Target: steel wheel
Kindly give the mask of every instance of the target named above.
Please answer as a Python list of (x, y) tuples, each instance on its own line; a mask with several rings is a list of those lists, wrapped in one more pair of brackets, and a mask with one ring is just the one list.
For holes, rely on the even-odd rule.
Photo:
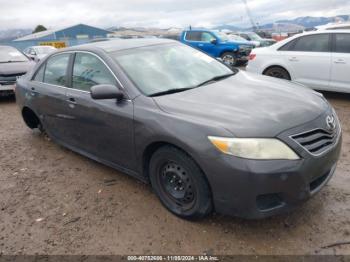
[(160, 181), (159, 179), (161, 189), (169, 199), (175, 203), (183, 209), (187, 209), (191, 208), (196, 200), (196, 195), (195, 188), (186, 170), (182, 166), (177, 163), (173, 162), (166, 162), (160, 170)]
[(149, 171), (151, 184), (155, 192), (163, 205), (170, 211), (181, 218), (190, 219), (196, 219), (201, 218), (209, 214), (213, 208), (210, 188), (205, 176), (193, 159), (184, 152), (172, 146), (164, 146), (157, 150), (152, 156), (150, 160)]

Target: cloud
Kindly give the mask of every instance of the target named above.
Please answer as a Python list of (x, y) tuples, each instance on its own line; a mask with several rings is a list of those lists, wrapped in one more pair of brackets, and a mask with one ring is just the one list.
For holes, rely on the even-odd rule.
[[(249, 26), (249, 20), (242, 0), (116, 0), (87, 0), (83, 1), (63, 0), (58, 1), (46, 0), (29, 1), (25, 0), (0, 0), (1, 11), (0, 20), (0, 29), (27, 28), (33, 28), (38, 24), (42, 24), (50, 28), (55, 28), (72, 24), (83, 23), (102, 27), (121, 26), (167, 27), (201, 26), (210, 26), (227, 23), (239, 26)], [(286, 0), (247, 0), (253, 19), (260, 24), (271, 22), (279, 19), (294, 18), (300, 16), (330, 16), (342, 14), (350, 14), (350, 0), (293, 0), (286, 3)]]

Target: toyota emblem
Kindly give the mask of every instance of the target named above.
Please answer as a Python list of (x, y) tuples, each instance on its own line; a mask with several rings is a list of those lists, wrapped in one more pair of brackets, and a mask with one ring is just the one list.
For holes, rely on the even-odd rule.
[(327, 128), (332, 131), (334, 131), (336, 127), (336, 123), (335, 118), (332, 114), (332, 116), (327, 116), (326, 121)]

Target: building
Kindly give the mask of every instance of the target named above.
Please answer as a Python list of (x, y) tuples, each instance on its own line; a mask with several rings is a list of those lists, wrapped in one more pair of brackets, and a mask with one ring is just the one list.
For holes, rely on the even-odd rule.
[(22, 50), (28, 46), (45, 45), (51, 45), (60, 48), (82, 44), (89, 42), (94, 39), (105, 38), (114, 32), (83, 24), (79, 24), (77, 25), (44, 31), (32, 34), (22, 37), (13, 40), (12, 45)]

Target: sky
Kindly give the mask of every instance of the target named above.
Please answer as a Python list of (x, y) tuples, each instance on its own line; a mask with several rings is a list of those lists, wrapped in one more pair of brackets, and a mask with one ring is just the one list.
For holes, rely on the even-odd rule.
[[(230, 24), (238, 26), (249, 26), (249, 20), (242, 0), (84, 0), (80, 1), (68, 0), (0, 0), (0, 30), (23, 28), (33, 28), (40, 23), (49, 28), (54, 28), (81, 23), (106, 28), (114, 26), (137, 27), (155, 27), (159, 28), (180, 27), (186, 27), (190, 25), (194, 27), (209, 27), (224, 24)], [(282, 19), (289, 19), (304, 16), (319, 16), (350, 15), (350, 0), (246, 0), (252, 15), (256, 23), (263, 24)]]

